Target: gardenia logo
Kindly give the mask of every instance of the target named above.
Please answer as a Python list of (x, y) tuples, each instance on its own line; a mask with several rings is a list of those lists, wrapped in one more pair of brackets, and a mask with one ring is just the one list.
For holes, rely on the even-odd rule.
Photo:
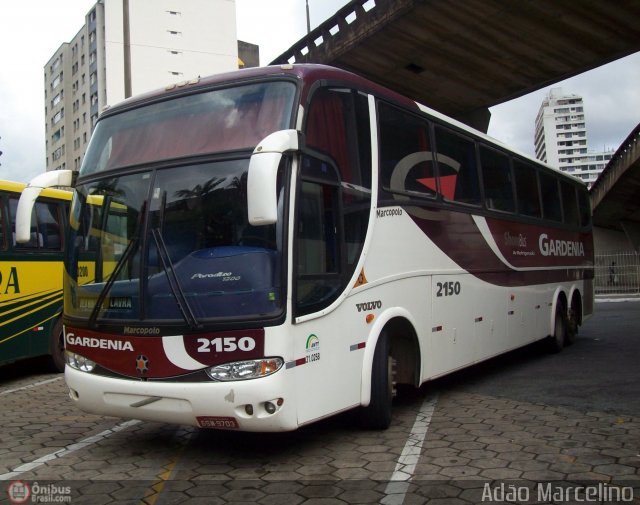
[(570, 257), (585, 256), (583, 243), (579, 241), (553, 240), (549, 238), (547, 234), (541, 234), (539, 238), (539, 247), (540, 251), (543, 256), (561, 256)]

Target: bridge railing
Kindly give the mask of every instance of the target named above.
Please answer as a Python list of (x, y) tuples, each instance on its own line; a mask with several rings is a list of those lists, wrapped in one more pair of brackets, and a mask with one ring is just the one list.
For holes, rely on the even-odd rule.
[(619, 252), (621, 253), (603, 254), (597, 254), (595, 257), (595, 273), (594, 288), (596, 294), (640, 294), (640, 255), (635, 252)]
[(328, 42), (333, 38), (347, 31), (348, 26), (355, 22), (361, 22), (367, 13), (376, 6), (376, 0), (352, 0), (342, 8), (333, 16), (314, 29), (285, 52), (273, 60), (270, 64), (277, 64), (317, 62), (310, 58), (310, 53), (313, 53), (315, 49)]

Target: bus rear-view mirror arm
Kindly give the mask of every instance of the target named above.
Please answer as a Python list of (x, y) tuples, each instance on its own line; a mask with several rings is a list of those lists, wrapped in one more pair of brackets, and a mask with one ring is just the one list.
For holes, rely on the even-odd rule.
[(44, 173), (37, 176), (31, 180), (21, 194), (18, 204), (16, 218), (16, 241), (19, 243), (29, 243), (31, 234), (31, 217), (33, 208), (36, 200), (44, 188), (55, 187), (70, 187), (74, 185), (75, 179), (75, 173), (71, 170), (57, 170)]
[(278, 214), (277, 193), (277, 179), (278, 169), (283, 153), (297, 151), (301, 145), (300, 133), (296, 130), (291, 129), (274, 132), (263, 139), (254, 150), (250, 159), (247, 184), (247, 199), (249, 223), (254, 226), (270, 225), (276, 223)]

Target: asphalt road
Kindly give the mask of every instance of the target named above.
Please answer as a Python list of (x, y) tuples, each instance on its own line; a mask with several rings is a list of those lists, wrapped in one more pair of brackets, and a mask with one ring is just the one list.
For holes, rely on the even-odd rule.
[(574, 408), (584, 412), (597, 411), (640, 416), (640, 300), (629, 302), (610, 302), (596, 303), (595, 313), (583, 326), (574, 345), (564, 348), (559, 354), (547, 354), (542, 342), (518, 350), (443, 379), (438, 387), (550, 405), (561, 405)]

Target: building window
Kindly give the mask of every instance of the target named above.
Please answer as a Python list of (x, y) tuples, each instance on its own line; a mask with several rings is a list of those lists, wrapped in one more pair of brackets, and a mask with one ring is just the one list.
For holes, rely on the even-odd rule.
[(52, 120), (52, 125), (54, 125), (58, 123), (64, 116), (64, 109), (59, 110), (54, 116)]

